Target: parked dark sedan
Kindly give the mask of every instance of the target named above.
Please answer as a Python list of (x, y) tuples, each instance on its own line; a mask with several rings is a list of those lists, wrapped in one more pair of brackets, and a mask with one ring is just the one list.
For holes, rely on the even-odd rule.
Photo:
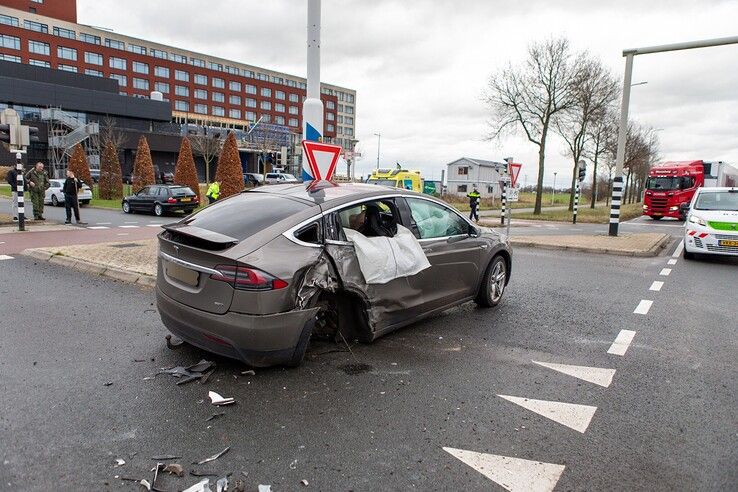
[[(245, 361), (252, 366), (299, 365), (312, 335), (369, 342), (384, 334), (470, 300), (486, 308), (499, 304), (510, 277), (512, 253), (505, 235), (477, 226), (444, 202), (422, 194), (377, 185), (345, 184), (312, 187), (301, 184), (262, 186), (219, 201), (160, 232), (156, 296), (159, 313), (167, 329), (184, 340), (206, 350)], [(416, 253), (408, 261), (423, 260), (423, 269), (403, 276), (398, 275), (400, 262), (382, 268), (389, 280), (368, 283), (363, 272), (374, 266), (359, 255), (360, 243), (349, 239), (358, 235), (377, 244), (396, 244), (398, 248), (380, 256), (389, 261), (403, 250), (398, 239), (401, 235)], [(421, 248), (425, 258), (416, 256)]]
[(133, 195), (125, 197), (122, 201), (122, 208), (125, 213), (142, 212), (153, 213), (158, 216), (161, 216), (168, 212), (175, 212), (180, 211), (188, 214), (193, 212), (199, 205), (198, 196), (188, 187), (177, 185), (152, 185), (145, 187)]

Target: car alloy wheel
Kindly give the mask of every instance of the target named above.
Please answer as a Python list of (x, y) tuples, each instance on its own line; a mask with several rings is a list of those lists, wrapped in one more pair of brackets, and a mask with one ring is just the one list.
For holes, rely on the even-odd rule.
[(59, 206), (59, 201), (56, 195), (52, 195), (51, 201), (53, 206)]
[(123, 212), (128, 214), (129, 212), (130, 214), (131, 210), (129, 202), (125, 201), (124, 201), (122, 206)]
[(504, 259), (498, 256), (494, 263), (488, 279), (489, 285), (489, 294), (491, 302), (494, 304), (498, 303), (502, 296), (505, 288), (507, 273), (506, 265)]
[(154, 207), (154, 214), (157, 216), (162, 216), (163, 214), (163, 209), (162, 205), (157, 203)]

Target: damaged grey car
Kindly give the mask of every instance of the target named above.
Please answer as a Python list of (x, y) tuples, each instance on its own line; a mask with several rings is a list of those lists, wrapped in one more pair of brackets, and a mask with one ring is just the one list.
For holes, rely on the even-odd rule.
[(512, 252), (505, 236), (473, 224), (447, 204), (432, 197), (408, 191), (367, 184), (334, 184), (325, 182), (312, 187), (301, 184), (276, 185), (245, 191), (208, 207), (170, 226), (160, 233), (156, 300), (162, 321), (171, 332), (191, 344), (211, 352), (241, 360), (252, 366), (300, 365), (312, 335), (370, 342), (389, 332), (471, 300), (485, 308), (499, 304), (511, 275)]

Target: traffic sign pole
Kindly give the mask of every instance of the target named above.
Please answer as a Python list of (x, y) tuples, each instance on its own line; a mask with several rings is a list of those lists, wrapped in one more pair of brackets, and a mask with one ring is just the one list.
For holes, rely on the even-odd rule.
[(16, 169), (17, 173), (16, 182), (17, 204), (18, 222), (18, 231), (25, 231), (25, 221), (24, 198), (24, 170), (22, 160), (22, 153), (18, 152), (16, 155)]
[(576, 190), (574, 199), (573, 210), (573, 224), (576, 224), (577, 220), (578, 206), (580, 195), (580, 182), (578, 179), (576, 182)]

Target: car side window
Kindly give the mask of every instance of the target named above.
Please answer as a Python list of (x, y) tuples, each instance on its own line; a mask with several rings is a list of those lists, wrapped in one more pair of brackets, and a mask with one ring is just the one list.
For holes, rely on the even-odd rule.
[(421, 239), (428, 239), (468, 234), (469, 228), (468, 223), (452, 210), (434, 202), (426, 200), (413, 198), (407, 198), (406, 200), (409, 206), (413, 220), (415, 223)]
[(336, 221), (341, 230), (340, 232), (340, 240), (346, 240), (342, 230), (348, 228), (359, 232), (368, 237), (376, 237), (380, 236), (389, 237), (393, 237), (397, 232), (397, 225), (401, 223), (400, 215), (395, 203), (392, 199), (381, 199), (377, 200), (372, 200), (356, 205), (345, 208), (336, 213)]
[(169, 189), (165, 187), (159, 187), (158, 192), (158, 196), (161, 198), (168, 198), (169, 194)]
[(151, 187), (145, 187), (139, 191), (136, 195), (139, 196), (145, 196), (149, 194), (150, 188)]

